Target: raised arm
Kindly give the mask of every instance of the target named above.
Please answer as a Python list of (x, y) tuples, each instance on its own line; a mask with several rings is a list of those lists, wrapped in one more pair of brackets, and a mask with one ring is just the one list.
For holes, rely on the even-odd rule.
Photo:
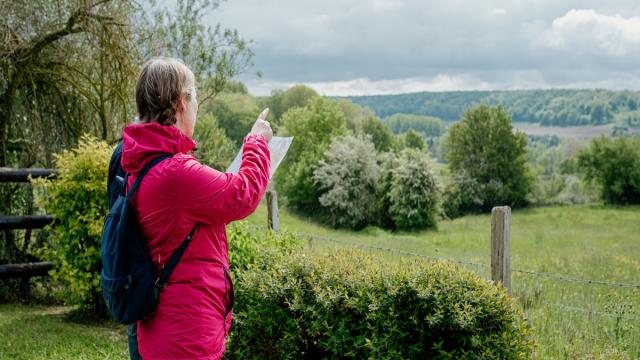
[(180, 194), (184, 196), (178, 199), (184, 210), (195, 222), (208, 223), (227, 223), (244, 218), (255, 211), (265, 192), (269, 182), (270, 166), (270, 155), (268, 147), (268, 143), (272, 135), (269, 123), (264, 120), (269, 112), (267, 108), (258, 118), (249, 135), (245, 138), (241, 165), (237, 174), (219, 172), (194, 160), (187, 162), (185, 169), (179, 174), (177, 184)]

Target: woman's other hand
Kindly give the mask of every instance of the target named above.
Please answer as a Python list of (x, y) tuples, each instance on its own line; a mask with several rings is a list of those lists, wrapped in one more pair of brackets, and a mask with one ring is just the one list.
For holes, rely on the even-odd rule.
[(249, 135), (256, 134), (261, 135), (265, 137), (267, 141), (271, 140), (273, 136), (273, 132), (269, 123), (266, 119), (269, 112), (268, 107), (261, 112), (253, 126), (249, 134)]

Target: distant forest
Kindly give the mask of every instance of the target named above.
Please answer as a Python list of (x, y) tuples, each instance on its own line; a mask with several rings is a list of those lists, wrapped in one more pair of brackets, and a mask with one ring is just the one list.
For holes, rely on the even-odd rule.
[(433, 116), (446, 121), (457, 121), (466, 110), (478, 104), (499, 105), (504, 106), (516, 122), (526, 122), (560, 126), (597, 125), (613, 123), (628, 125), (640, 123), (640, 92), (632, 91), (586, 90), (552, 89), (548, 90), (483, 91), (427, 92), (393, 95), (364, 96), (346, 97), (355, 103), (370, 108), (379, 116), (384, 118), (398, 113)]

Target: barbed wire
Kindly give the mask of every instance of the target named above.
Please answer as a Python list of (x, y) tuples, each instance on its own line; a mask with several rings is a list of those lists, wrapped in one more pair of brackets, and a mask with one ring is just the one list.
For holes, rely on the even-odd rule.
[(617, 314), (606, 312), (599, 311), (591, 309), (588, 309), (580, 307), (570, 306), (558, 303), (546, 302), (541, 302), (538, 304), (556, 307), (564, 311), (577, 312), (582, 313), (586, 313), (595, 315), (602, 316), (617, 318), (624, 318), (634, 320), (640, 320), (640, 317), (636, 316), (632, 314), (628, 314), (620, 313), (622, 314)]
[(310, 239), (314, 239), (328, 241), (358, 247), (370, 248), (378, 250), (386, 251), (406, 255), (423, 258), (434, 261), (447, 261), (460, 264), (477, 266), (484, 267), (488, 267), (488, 264), (469, 261), (460, 260), (451, 258), (427, 255), (425, 254), (412, 252), (399, 249), (380, 246), (365, 244), (358, 243), (330, 238), (316, 235), (298, 233), (301, 237), (305, 237)]
[[(470, 265), (482, 267), (490, 267), (490, 264), (455, 259), (446, 257), (432, 256), (420, 253), (412, 252), (394, 248), (365, 244), (335, 239), (327, 237), (302, 233), (297, 233), (297, 235), (311, 239), (323, 240), (341, 244), (392, 252), (405, 255), (423, 258), (435, 261), (447, 261), (464, 265)], [(588, 285), (597, 285), (622, 288), (640, 289), (640, 284), (635, 284), (586, 279), (582, 279), (560, 274), (544, 272), (539, 272), (515, 268), (510, 271), (529, 275), (548, 278), (561, 281), (577, 283)]]
[(640, 284), (635, 284), (612, 282), (595, 280), (587, 279), (582, 279), (554, 273), (538, 272), (533, 271), (518, 269), (511, 269), (511, 271), (534, 276), (545, 277), (553, 279), (562, 281), (578, 283), (590, 285), (599, 285), (612, 287), (631, 288), (640, 289)]

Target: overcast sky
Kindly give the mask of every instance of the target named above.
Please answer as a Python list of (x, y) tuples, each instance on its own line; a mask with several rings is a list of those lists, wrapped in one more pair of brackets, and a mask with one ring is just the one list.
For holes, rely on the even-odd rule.
[(640, 90), (640, 0), (605, 1), (577, 0), (520, 0), (498, 1), (474, 0), (321, 0), (228, 0), (208, 16), (208, 21), (238, 30), (244, 38), (253, 40), (255, 69), (263, 73), (262, 79), (250, 74), (242, 77), (253, 95), (265, 95), (275, 88), (284, 88), (297, 83), (304, 83), (327, 95), (389, 94), (422, 91), (549, 88), (554, 87), (627, 89)]

